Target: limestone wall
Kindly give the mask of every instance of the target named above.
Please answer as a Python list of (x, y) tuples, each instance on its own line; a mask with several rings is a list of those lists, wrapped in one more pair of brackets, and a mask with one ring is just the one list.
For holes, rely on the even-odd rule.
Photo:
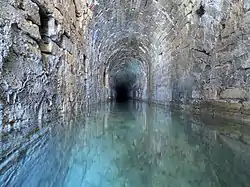
[(44, 123), (57, 116), (73, 115), (77, 113), (90, 102), (97, 102), (97, 100), (86, 102), (88, 97), (86, 77), (88, 57), (87, 50), (87, 29), (89, 20), (92, 18), (92, 10), (88, 9), (86, 0), (10, 0), (2, 0), (0, 8), (0, 114), (0, 137), (1, 151), (10, 151), (18, 147), (16, 143), (20, 143), (22, 137), (24, 141), (29, 140), (31, 134), (42, 128)]
[(249, 17), (249, 1), (231, 1), (219, 0), (217, 1), (185, 1), (175, 4), (170, 8), (173, 20), (175, 24), (175, 38), (171, 44), (171, 61), (172, 83), (172, 97), (174, 102), (190, 104), (202, 103), (202, 108), (209, 108), (211, 103), (211, 110), (223, 109), (227, 111), (248, 114), (249, 106), (249, 75), (248, 71), (249, 67), (248, 60), (249, 48), (248, 43), (249, 27), (248, 23)]

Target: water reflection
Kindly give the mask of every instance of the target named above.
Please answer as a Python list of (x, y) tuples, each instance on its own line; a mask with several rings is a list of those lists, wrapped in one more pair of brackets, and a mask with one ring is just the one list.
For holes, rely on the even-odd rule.
[[(140, 186), (157, 187), (238, 187), (248, 186), (250, 179), (249, 145), (245, 142), (235, 140), (232, 136), (227, 136), (219, 131), (212, 128), (206, 128), (211, 124), (205, 124), (179, 112), (172, 112), (168, 109), (137, 102), (132, 102), (127, 104), (116, 104), (112, 103), (94, 106), (79, 117), (67, 123), (55, 122), (47, 126), (40, 137), (35, 139), (31, 145), (24, 146), (19, 152), (18, 157), (13, 159), (0, 170), (2, 186), (22, 186), (26, 187), (47, 186), (75, 186), (120, 187), (127, 186), (136, 187)], [(217, 122), (219, 127), (228, 121), (209, 121), (209, 123)]]

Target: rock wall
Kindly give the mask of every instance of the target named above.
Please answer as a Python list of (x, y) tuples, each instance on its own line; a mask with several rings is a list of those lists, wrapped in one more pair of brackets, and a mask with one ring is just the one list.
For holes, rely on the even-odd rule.
[(21, 138), (24, 141), (29, 139), (30, 135), (43, 127), (44, 121), (48, 121), (57, 116), (73, 115), (84, 108), (87, 104), (101, 100), (102, 98), (90, 100), (87, 97), (92, 94), (87, 91), (88, 82), (87, 79), (87, 64), (89, 60), (87, 52), (87, 29), (89, 21), (92, 17), (92, 11), (85, 0), (14, 0), (2, 0), (0, 10), (0, 123), (1, 151), (10, 152), (18, 148), (17, 144), (20, 144)]
[(171, 80), (172, 86), (172, 100), (176, 103), (200, 105), (197, 109), (201, 110), (207, 108), (210, 112), (217, 113), (221, 110), (229, 113), (235, 112), (239, 114), (249, 114), (249, 65), (248, 61), (249, 49), (249, 6), (250, 2), (246, 0), (242, 1), (233, 1), (218, 0), (208, 1), (188, 1), (176, 2), (171, 5), (168, 3), (162, 3), (170, 13), (175, 26), (174, 28), (175, 32), (174, 38), (171, 44), (171, 52), (170, 69), (172, 76)]

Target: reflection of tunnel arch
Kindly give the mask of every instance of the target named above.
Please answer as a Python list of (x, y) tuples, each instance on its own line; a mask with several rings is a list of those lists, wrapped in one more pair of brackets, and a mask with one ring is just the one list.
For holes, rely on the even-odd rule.
[(104, 75), (105, 84), (109, 89), (111, 91), (111, 95), (117, 99), (118, 101), (122, 101), (126, 100), (131, 97), (136, 98), (140, 98), (140, 99), (149, 97), (147, 92), (148, 90), (149, 76), (148, 78), (149, 72), (149, 66), (148, 64), (149, 58), (147, 55), (144, 45), (135, 38), (133, 40), (126, 38), (118, 41), (120, 45), (109, 57), (105, 63), (106, 67)]

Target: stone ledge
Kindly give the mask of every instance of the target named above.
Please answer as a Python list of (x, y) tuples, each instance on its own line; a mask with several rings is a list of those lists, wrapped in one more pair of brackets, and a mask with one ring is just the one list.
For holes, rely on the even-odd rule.
[(192, 112), (195, 114), (209, 114), (213, 116), (214, 117), (221, 117), (229, 119), (233, 119), (239, 121), (245, 122), (250, 124), (250, 102), (245, 102), (241, 103), (237, 101), (229, 102), (223, 100), (219, 100), (215, 101), (216, 100), (212, 100), (208, 101), (200, 101), (194, 102), (190, 104), (176, 104), (172, 103), (171, 105), (172, 107)]
[[(229, 119), (246, 123), (250, 126), (250, 102), (229, 101), (223, 100), (213, 100), (205, 101), (197, 100), (190, 103), (184, 104), (172, 102), (165, 103), (160, 101), (154, 101), (154, 100), (150, 102), (150, 103), (160, 105), (165, 107), (169, 107), (174, 110), (178, 110), (193, 114), (194, 115), (201, 115), (205, 114), (209, 115), (213, 118), (217, 118), (218, 117), (222, 118)], [(144, 100), (139, 99), (135, 99), (141, 101), (145, 102), (149, 102)]]

